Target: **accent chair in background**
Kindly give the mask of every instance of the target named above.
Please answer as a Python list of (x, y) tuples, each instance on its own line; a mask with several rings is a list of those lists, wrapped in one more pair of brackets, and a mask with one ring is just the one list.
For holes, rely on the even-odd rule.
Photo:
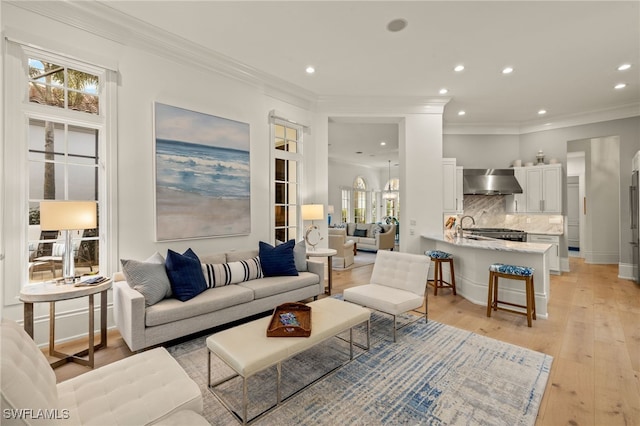
[(332, 266), (338, 268), (345, 268), (353, 264), (354, 264), (354, 246), (355, 242), (352, 240), (347, 240), (347, 233), (345, 228), (329, 228), (328, 235), (329, 240), (328, 243), (329, 248), (337, 251), (337, 254), (332, 257)]

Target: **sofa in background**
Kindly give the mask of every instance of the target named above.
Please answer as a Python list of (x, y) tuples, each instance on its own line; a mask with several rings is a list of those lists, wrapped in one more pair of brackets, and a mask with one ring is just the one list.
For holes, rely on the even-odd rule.
[[(128, 272), (131, 281), (138, 274), (142, 284), (138, 285), (129, 281), (123, 272), (114, 273), (113, 298), (115, 322), (124, 340), (133, 352), (204, 330), (257, 314), (269, 311), (283, 303), (317, 297), (324, 292), (324, 263), (306, 260), (306, 249), (303, 241), (295, 245), (295, 275), (275, 276), (264, 276), (246, 281), (234, 279), (238, 270), (243, 274), (259, 255), (259, 250), (232, 251), (204, 256), (199, 258), (209, 288), (185, 301), (181, 301), (172, 294), (146, 288), (148, 278), (156, 274), (161, 275), (164, 265), (157, 265), (164, 259), (158, 254), (145, 262), (137, 262), (144, 264), (141, 273)], [(153, 283), (162, 278), (156, 278)]]
[(395, 246), (395, 225), (391, 224), (381, 224), (373, 223), (369, 224), (357, 223), (347, 223), (345, 227), (347, 234), (347, 238), (354, 241), (358, 250), (393, 250)]
[(201, 416), (203, 409), (203, 398), (199, 387), (186, 373), (174, 358), (162, 347), (131, 356), (56, 384), (56, 377), (45, 356), (28, 335), (17, 323), (3, 319), (0, 328), (1, 366), (0, 373), (1, 381), (3, 425), (171, 425), (206, 425), (210, 424)]
[(332, 257), (332, 266), (339, 268), (346, 268), (354, 263), (354, 247), (355, 243), (352, 239), (347, 239), (346, 229), (342, 228), (329, 228), (328, 233), (328, 248), (336, 250), (337, 254)]

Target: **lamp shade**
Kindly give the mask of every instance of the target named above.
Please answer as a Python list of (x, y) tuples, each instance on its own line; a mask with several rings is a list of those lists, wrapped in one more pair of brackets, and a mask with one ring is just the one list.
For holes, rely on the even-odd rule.
[(94, 201), (40, 201), (40, 225), (42, 230), (66, 230), (89, 229), (96, 228), (97, 224), (97, 203)]
[(307, 205), (302, 205), (301, 210), (303, 220), (319, 220), (324, 218), (323, 205), (321, 204), (311, 204)]
[(328, 214), (333, 214), (335, 213), (334, 206), (332, 205), (328, 205)]

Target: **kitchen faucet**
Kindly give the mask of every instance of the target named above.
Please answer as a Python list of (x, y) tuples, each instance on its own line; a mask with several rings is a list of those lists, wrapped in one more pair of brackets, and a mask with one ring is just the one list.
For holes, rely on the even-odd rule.
[(458, 234), (461, 236), (463, 236), (464, 229), (463, 228), (463, 220), (466, 218), (470, 218), (472, 221), (473, 225), (475, 225), (475, 220), (472, 216), (468, 215), (465, 215), (460, 218), (460, 219), (458, 227)]

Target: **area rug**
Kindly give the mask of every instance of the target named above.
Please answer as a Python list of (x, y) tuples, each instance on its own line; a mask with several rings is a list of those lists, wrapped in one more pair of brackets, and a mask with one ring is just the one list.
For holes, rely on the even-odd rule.
[[(323, 379), (296, 394), (283, 404), (254, 422), (259, 425), (394, 425), (398, 424), (453, 425), (534, 425), (548, 378), (552, 362), (551, 356), (468, 332), (430, 320), (426, 325), (424, 319), (411, 323), (398, 332), (398, 342), (391, 342), (390, 317), (374, 312), (372, 316), (372, 341), (370, 351), (358, 353), (356, 358)], [(334, 338), (283, 363), (282, 368), (283, 396), (291, 395), (323, 373), (348, 359), (348, 344)], [(207, 351), (204, 336), (167, 348), (200, 387), (204, 398), (204, 415), (212, 425), (238, 424), (235, 419), (207, 389)], [(250, 418), (275, 402), (275, 367), (249, 379)], [(228, 404), (240, 410), (241, 381), (237, 379), (226, 383), (221, 392)], [(231, 370), (214, 357), (212, 368), (214, 378), (227, 376)], [(355, 333), (355, 339), (362, 341), (364, 328)], [(409, 321), (410, 316), (405, 316), (402, 321)]]

